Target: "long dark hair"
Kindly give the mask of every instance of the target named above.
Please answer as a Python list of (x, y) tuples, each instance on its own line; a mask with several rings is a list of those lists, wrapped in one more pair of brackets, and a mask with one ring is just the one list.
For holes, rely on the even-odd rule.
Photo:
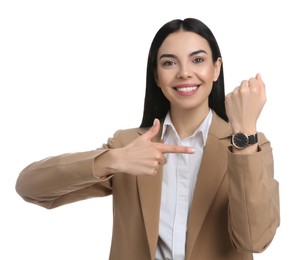
[[(154, 119), (157, 118), (161, 119), (165, 117), (170, 108), (170, 104), (162, 92), (162, 90), (157, 85), (155, 79), (155, 72), (157, 65), (157, 57), (158, 51), (164, 41), (169, 34), (182, 30), (197, 33), (208, 41), (212, 52), (212, 59), (215, 61), (222, 56), (217, 42), (211, 30), (201, 21), (193, 18), (188, 18), (183, 20), (177, 19), (171, 21), (163, 25), (156, 34), (151, 44), (149, 52), (147, 66), (146, 87), (143, 116), (140, 127), (148, 127), (152, 126)], [(213, 83), (212, 91), (209, 96), (209, 107), (215, 111), (219, 117), (228, 122), (228, 120), (225, 109), (225, 93), (224, 86), (223, 63), (221, 66), (220, 74), (217, 81)]]

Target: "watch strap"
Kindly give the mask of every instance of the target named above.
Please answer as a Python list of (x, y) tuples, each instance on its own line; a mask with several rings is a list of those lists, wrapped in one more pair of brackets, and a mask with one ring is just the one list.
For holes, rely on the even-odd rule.
[(248, 136), (249, 142), (249, 144), (256, 144), (258, 141), (258, 137), (257, 132), (256, 134), (250, 135)]

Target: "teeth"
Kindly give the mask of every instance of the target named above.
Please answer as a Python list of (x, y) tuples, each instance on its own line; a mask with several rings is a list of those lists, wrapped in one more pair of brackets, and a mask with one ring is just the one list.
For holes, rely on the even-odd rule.
[(197, 89), (199, 87), (195, 86), (192, 86), (194, 87), (185, 87), (177, 88), (177, 91), (184, 92), (190, 92)]

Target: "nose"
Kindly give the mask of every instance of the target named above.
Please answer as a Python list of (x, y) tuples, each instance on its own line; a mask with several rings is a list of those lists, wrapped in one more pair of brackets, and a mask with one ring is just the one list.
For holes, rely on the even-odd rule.
[(189, 67), (187, 66), (181, 66), (178, 71), (177, 76), (177, 78), (181, 79), (184, 78), (184, 79), (192, 77), (192, 73)]

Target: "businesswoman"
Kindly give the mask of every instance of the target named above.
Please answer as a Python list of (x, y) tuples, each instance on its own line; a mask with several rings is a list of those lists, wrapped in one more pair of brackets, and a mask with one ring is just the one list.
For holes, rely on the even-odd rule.
[[(232, 92), (225, 96), (224, 86), (223, 61), (217, 41), (209, 28), (200, 20), (190, 18), (182, 20), (177, 19), (164, 24), (155, 35), (151, 45), (148, 57), (145, 103), (141, 125), (132, 129), (118, 130), (103, 146), (96, 150), (58, 155), (32, 163), (21, 172), (16, 182), (16, 190), (24, 200), (50, 209), (69, 203), (94, 197), (113, 195), (113, 223), (112, 242), (109, 259), (114, 260), (162, 260), (166, 259), (183, 260), (252, 260), (254, 253), (260, 253), (268, 247), (273, 239), (279, 224), (279, 194), (278, 183), (274, 178), (273, 156), (270, 143), (263, 133), (257, 131), (257, 121), (266, 101), (265, 86), (260, 74), (244, 80)], [(113, 108), (116, 97), (112, 97)]]

